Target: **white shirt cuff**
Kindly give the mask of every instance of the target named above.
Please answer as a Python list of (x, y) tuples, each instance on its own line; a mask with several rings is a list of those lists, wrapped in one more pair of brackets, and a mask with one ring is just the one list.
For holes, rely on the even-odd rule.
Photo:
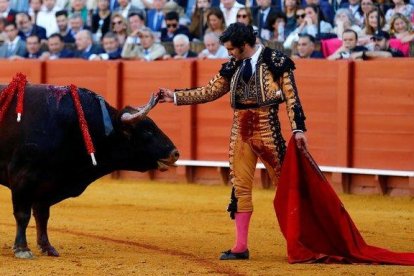
[(175, 92), (173, 95), (174, 97), (174, 104), (177, 105), (177, 100)]

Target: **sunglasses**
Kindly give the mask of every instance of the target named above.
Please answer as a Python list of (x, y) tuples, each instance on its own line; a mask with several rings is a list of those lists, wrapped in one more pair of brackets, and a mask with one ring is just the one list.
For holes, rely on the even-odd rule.
[(177, 26), (177, 24), (173, 24), (175, 23), (171, 24), (166, 24), (167, 28), (176, 28)]
[(247, 18), (247, 15), (245, 14), (237, 14), (237, 18)]
[(302, 19), (305, 18), (306, 14), (305, 13), (303, 14), (297, 14), (296, 17), (297, 19), (302, 18)]
[(124, 22), (120, 21), (116, 21), (112, 22), (112, 25), (120, 25)]

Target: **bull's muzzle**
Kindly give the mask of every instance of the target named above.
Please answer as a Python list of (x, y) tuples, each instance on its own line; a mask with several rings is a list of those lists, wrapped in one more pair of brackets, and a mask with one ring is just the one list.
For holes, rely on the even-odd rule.
[(175, 150), (172, 150), (169, 157), (164, 159), (159, 159), (157, 162), (159, 171), (164, 171), (168, 170), (169, 167), (176, 167), (175, 163), (178, 159), (180, 155), (178, 150), (177, 149), (173, 149)]

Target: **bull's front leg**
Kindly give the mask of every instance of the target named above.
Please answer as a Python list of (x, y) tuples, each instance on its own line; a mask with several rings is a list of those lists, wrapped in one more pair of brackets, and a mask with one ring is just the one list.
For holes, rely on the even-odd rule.
[(50, 205), (46, 204), (36, 203), (33, 206), (33, 214), (35, 218), (36, 223), (37, 237), (37, 244), (42, 253), (49, 256), (54, 256), (56, 257), (60, 255), (55, 248), (50, 244), (48, 236), (47, 229), (48, 221), (50, 213)]
[(23, 197), (19, 191), (12, 191), (12, 196), (14, 215), (16, 222), (17, 227), (16, 232), (15, 242), (13, 248), (14, 253), (17, 258), (29, 259), (33, 257), (31, 250), (27, 247), (26, 231), (31, 215), (31, 203), (27, 197)]

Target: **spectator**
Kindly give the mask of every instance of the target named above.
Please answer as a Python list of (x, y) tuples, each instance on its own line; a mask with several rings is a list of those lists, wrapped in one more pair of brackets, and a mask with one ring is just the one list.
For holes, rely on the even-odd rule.
[(209, 33), (212, 32), (219, 36), (223, 33), (226, 27), (225, 23), (224, 16), (221, 10), (213, 7), (208, 10), (207, 15), (207, 24), (208, 28), (206, 29), (205, 33)]
[(33, 24), (36, 24), (37, 22), (37, 16), (40, 11), (42, 7), (42, 1), (44, 0), (30, 0), (29, 2), (29, 6), (28, 13), (30, 16)]
[(145, 16), (145, 12), (143, 9), (139, 8), (138, 7), (131, 4), (130, 0), (118, 0), (119, 6), (114, 11), (115, 13), (119, 13), (120, 14), (126, 19), (130, 13), (139, 13)]
[(297, 42), (299, 37), (297, 35), (303, 31), (307, 23), (305, 20), (306, 14), (305, 9), (301, 8), (300, 8), (296, 10), (296, 29), (287, 36), (282, 46), (286, 49), (291, 49), (293, 44), (293, 42)]
[(120, 59), (121, 57), (122, 50), (119, 43), (117, 36), (113, 33), (109, 32), (104, 35), (104, 36), (102, 40), (102, 44), (104, 49), (104, 53), (96, 54), (92, 54), (89, 58), (89, 60), (113, 60)]
[(162, 28), (161, 31), (161, 41), (164, 42), (172, 42), (174, 37), (178, 34), (183, 34), (189, 37), (190, 35), (189, 31), (187, 27), (179, 24), (179, 16), (177, 12), (173, 11), (170, 12), (166, 14), (165, 13), (165, 18), (166, 28)]
[(270, 31), (268, 23), (268, 16), (277, 12), (281, 11), (281, 7), (277, 7), (271, 6), (272, 4), (271, 0), (257, 0), (257, 8), (256, 8), (252, 10), (253, 16), (253, 21), (254, 21), (253, 25), (255, 25), (258, 27), (259, 37), (263, 39), (268, 39)]
[(76, 34), (82, 30), (88, 29), (85, 25), (81, 15), (80, 13), (72, 13), (70, 16), (69, 21), (70, 33), (72, 37), (76, 39)]
[(139, 33), (141, 29), (145, 27), (145, 21), (142, 15), (141, 14), (131, 13), (128, 18), (129, 30), (130, 28), (130, 33), (125, 43), (131, 44), (135, 44), (139, 45), (141, 43), (140, 40)]
[(148, 10), (147, 15), (147, 22), (146, 26), (147, 26), (154, 32), (160, 32), (162, 27), (166, 26), (163, 26), (164, 20), (164, 15), (163, 10), (166, 3), (166, 0), (153, 0), (153, 9)]
[(359, 24), (363, 29), (365, 26), (365, 18), (366, 18), (368, 13), (375, 8), (375, 5), (373, 4), (376, 4), (375, 0), (361, 0), (360, 8), (362, 13), (360, 18), (359, 19)]
[(81, 30), (76, 34), (75, 39), (77, 50), (75, 53), (75, 57), (84, 59), (88, 60), (91, 55), (94, 54), (99, 54), (103, 52), (101, 48), (97, 45), (93, 44), (92, 35), (89, 30)]
[(287, 20), (286, 15), (282, 12), (277, 12), (277, 13), (270, 15), (268, 21), (269, 27), (268, 27), (271, 31), (267, 40), (272, 41), (280, 42), (284, 42), (285, 40), (285, 28)]
[(345, 8), (341, 8), (337, 10), (334, 21), (335, 22), (335, 26), (332, 32), (336, 34), (338, 38), (339, 37), (343, 37), (342, 36), (343, 31), (347, 29), (351, 29), (360, 34), (361, 30), (362, 29), (358, 26), (357, 22), (352, 14), (350, 9)]
[(7, 22), (5, 26), (5, 32), (7, 37), (7, 41), (2, 45), (0, 47), (0, 58), (8, 58), (12, 56), (18, 55), (23, 57), (25, 55), (26, 51), (26, 43), (18, 35), (18, 30), (16, 24), (13, 22)]
[(318, 37), (318, 25), (319, 23), (320, 33), (330, 33), (332, 32), (332, 28), (331, 24), (325, 21), (323, 16), (321, 13), (319, 19), (318, 16), (318, 7), (314, 5), (310, 5), (305, 8), (305, 11), (306, 15), (303, 22), (303, 26), (302, 27), (300, 26), (302, 29), (298, 32), (304, 34), (309, 34), (315, 37)]
[(392, 1), (394, 4), (394, 8), (388, 10), (385, 15), (386, 22), (390, 22), (391, 18), (395, 13), (399, 13), (402, 14), (408, 18), (410, 18), (413, 16), (414, 10), (414, 6), (408, 3), (410, 1), (404, 0), (392, 0)]
[(358, 39), (358, 35), (354, 30), (348, 29), (343, 32), (342, 37), (342, 46), (336, 50), (333, 54), (326, 58), (329, 60), (348, 59), (349, 59), (353, 53), (358, 52), (366, 51), (368, 50), (366, 47), (362, 46), (357, 46)]
[(361, 9), (360, 0), (348, 0), (348, 2), (345, 2), (341, 1), (340, 7), (341, 8), (336, 11), (335, 17), (337, 16), (338, 10), (344, 9), (348, 10), (353, 18), (359, 23), (360, 26), (363, 21), (363, 14)]
[[(366, 46), (368, 49), (373, 50), (374, 45), (373, 44), (371, 38), (374, 33), (379, 29), (384, 30), (385, 28), (385, 19), (384, 15), (380, 9), (375, 8), (368, 12), (368, 13), (365, 19), (365, 26), (361, 32), (361, 36), (359, 40), (359, 44)], [(378, 15), (379, 13), (380, 20), (380, 24), (378, 27)]]
[(44, 28), (32, 23), (30, 16), (26, 13), (18, 13), (16, 16), (16, 24), (18, 27), (19, 31), (19, 35), (24, 41), (28, 37), (32, 35), (36, 35), (37, 36), (42, 40), (46, 41), (46, 31)]
[(244, 24), (247, 26), (252, 26), (254, 30), (254, 31), (258, 31), (258, 27), (254, 25), (253, 24), (253, 17), (250, 9), (248, 8), (240, 8), (237, 13), (236, 18), (237, 22), (239, 22)]
[(220, 41), (218, 35), (214, 33), (206, 33), (204, 36), (204, 43), (206, 47), (206, 49), (205, 49), (199, 53), (198, 57), (202, 59), (214, 59), (229, 58), (228, 52), (226, 48), (222, 45), (221, 46)]
[(404, 55), (401, 51), (391, 48), (389, 43), (390, 37), (390, 36), (387, 32), (381, 30), (377, 32), (372, 36), (372, 40), (374, 40), (374, 51), (365, 51), (357, 53), (354, 53), (352, 56), (353, 59), (372, 59), (381, 58), (400, 57), (404, 57)]
[(202, 40), (204, 33), (207, 28), (207, 14), (208, 10), (211, 6), (210, 0), (197, 0), (196, 3), (195, 9), (191, 17), (191, 22), (189, 28), (190, 33), (192, 38), (196, 38), (197, 39)]
[(286, 17), (286, 24), (284, 28), (284, 32), (283, 37), (287, 37), (290, 33), (294, 31), (296, 27), (296, 12), (300, 7), (300, 0), (284, 0), (284, 10)]
[(227, 27), (228, 26), (231, 24), (236, 22), (236, 19), (237, 11), (241, 8), (245, 6), (239, 3), (235, 1), (237, 0), (220, 0), (220, 11), (221, 9), (223, 16), (224, 14), (224, 23)]
[(43, 0), (43, 5), (42, 10), (38, 12), (37, 17), (36, 24), (46, 29), (46, 35), (47, 37), (54, 33), (58, 31), (58, 27), (56, 22), (56, 18), (55, 13), (60, 10), (56, 7), (56, 0)]
[(405, 57), (409, 55), (410, 47), (410, 42), (414, 41), (414, 34), (411, 23), (408, 18), (398, 12), (391, 17), (390, 24), (390, 31), (394, 38), (391, 45), (394, 48), (399, 50), (404, 53)]
[(128, 27), (126, 19), (120, 14), (118, 13), (113, 13), (111, 19), (111, 31), (116, 35), (121, 46), (122, 48), (128, 36)]
[[(74, 32), (72, 32), (69, 26), (68, 14), (67, 11), (63, 10), (55, 13), (56, 20), (58, 27), (58, 32), (62, 37), (65, 43), (74, 43), (75, 41)], [(82, 23), (80, 15), (79, 17), (78, 16), (79, 20)]]
[(109, 0), (98, 0), (97, 7), (97, 9), (92, 16), (92, 20), (91, 31), (94, 37), (94, 41), (96, 42), (100, 42), (101, 38), (108, 32), (110, 28), (111, 18), (111, 12), (109, 9)]
[(6, 26), (7, 20), (5, 18), (1, 18), (0, 16), (0, 45), (1, 45), (7, 40), (7, 36), (4, 29), (5, 29), (5, 24)]
[(139, 35), (141, 43), (141, 45), (126, 43), (123, 48), (122, 53), (122, 57), (126, 59), (142, 60), (146, 61), (150, 61), (159, 59), (163, 57), (166, 53), (165, 48), (161, 45), (155, 42), (155, 38), (154, 34), (150, 28), (144, 27), (139, 31)]
[[(198, 54), (190, 50), (190, 42), (189, 37), (184, 34), (178, 34), (174, 37), (173, 41), (174, 51), (173, 58), (176, 59), (196, 58)], [(164, 59), (167, 59), (172, 58), (167, 54), (165, 57), (164, 55)]]
[(56, 33), (51, 35), (48, 39), (47, 46), (48, 44), (48, 51), (43, 53), (40, 59), (46, 60), (48, 59), (52, 60), (66, 58), (73, 58), (75, 54), (71, 51), (65, 48), (65, 44), (64, 39), (62, 35), (58, 33)]
[(84, 25), (88, 25), (88, 11), (86, 5), (86, 0), (69, 0), (71, 1), (70, 4), (71, 4), (70, 11), (71, 14), (79, 14), (81, 17), (82, 21)]
[(40, 37), (39, 37), (35, 35), (31, 35), (27, 37), (26, 42), (26, 53), (22, 56), (15, 55), (9, 58), (13, 60), (22, 59), (38, 59), (41, 55), (43, 51), (41, 49), (41, 42)]
[(0, 17), (5, 18), (7, 22), (15, 22), (15, 17), (17, 13), (16, 11), (10, 8), (10, 1), (8, 0), (0, 0)]
[(320, 17), (328, 23), (333, 23), (334, 14), (335, 14), (333, 9), (331, 5), (328, 1), (324, 0), (320, 1), (321, 0), (306, 0), (306, 5), (309, 6), (313, 6), (319, 8), (314, 10), (317, 14), (320, 6)]
[(323, 56), (321, 52), (317, 51), (315, 51), (315, 38), (312, 36), (308, 34), (302, 34), (304, 35), (299, 35), (299, 39), (297, 45), (297, 54), (293, 54), (292, 57), (294, 59), (301, 59), (314, 58), (319, 59), (323, 58)]

